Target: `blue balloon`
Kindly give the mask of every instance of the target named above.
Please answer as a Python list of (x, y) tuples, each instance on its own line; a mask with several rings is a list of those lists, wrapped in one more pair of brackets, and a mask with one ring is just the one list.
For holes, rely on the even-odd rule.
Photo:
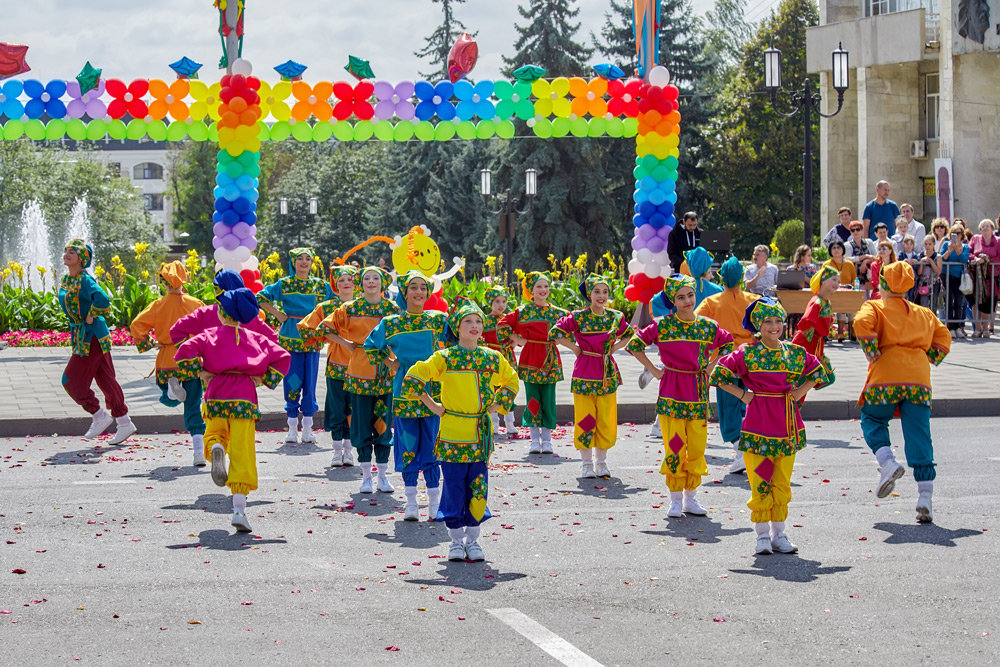
[(634, 209), (633, 209), (635, 214), (640, 214), (641, 209), (641, 205), (637, 203), (634, 205)]
[(676, 204), (677, 200), (677, 194), (675, 191), (667, 194), (666, 201), (668, 201), (672, 203), (672, 204)]
[(634, 190), (633, 199), (636, 203), (641, 203), (649, 201), (649, 196), (647, 192), (640, 189)]
[(232, 206), (231, 202), (223, 198), (219, 197), (215, 200), (214, 207), (216, 211), (224, 211), (229, 210)]
[(222, 221), (222, 213), (218, 211), (214, 211), (216, 212), (213, 212), (212, 220), (213, 224), (218, 223)]
[(657, 207), (651, 203), (647, 201), (639, 204), (639, 213), (647, 217), (653, 214), (657, 209)]
[(241, 193), (238, 187), (234, 185), (230, 185), (223, 188), (223, 198), (224, 198), (230, 201), (233, 201), (240, 197)]
[(240, 221), (240, 217), (234, 210), (230, 209), (222, 213), (222, 218), (221, 222), (231, 227), (235, 225)]
[(638, 228), (645, 224), (646, 224), (650, 221), (646, 217), (641, 215), (642, 214), (638, 214), (633, 217), (632, 223), (633, 222), (634, 227)]
[(649, 217), (649, 222), (653, 227), (657, 229), (661, 228), (665, 225), (667, 221), (667, 217), (658, 212)]
[(243, 193), (243, 196), (249, 200), (252, 203), (257, 201), (259, 197), (259, 191), (255, 189)]
[(251, 211), (256, 211), (257, 209), (257, 205), (255, 201), (251, 201)]
[(242, 221), (246, 222), (248, 225), (252, 225), (256, 224), (257, 220), (257, 216), (255, 212), (250, 212), (241, 216)]
[(645, 191), (650, 192), (654, 190), (658, 187), (657, 181), (650, 176), (647, 176), (639, 181), (639, 188)]
[(233, 183), (233, 178), (224, 172), (219, 172), (216, 177), (216, 183), (218, 186), (225, 187)]
[(256, 185), (254, 178), (246, 174), (243, 174), (236, 179), (235, 183), (237, 187), (241, 190), (245, 191), (253, 189)]
[(668, 216), (667, 220), (666, 227), (671, 228), (676, 224), (676, 220), (674, 216), (672, 215)]
[(658, 205), (666, 201), (667, 196), (661, 189), (657, 189), (649, 193), (649, 201), (654, 204)]
[(669, 216), (673, 214), (674, 210), (674, 203), (667, 201), (657, 207), (657, 211), (665, 216)]
[(674, 192), (676, 188), (676, 183), (671, 180), (667, 180), (659, 183), (659, 187), (663, 190), (668, 193), (670, 192)]
[(236, 212), (242, 216), (250, 212), (250, 201), (244, 197), (241, 196), (232, 202), (232, 207)]
[(223, 197), (224, 191), (222, 187), (220, 186), (216, 186), (213, 191), (213, 195), (216, 199), (220, 199)]

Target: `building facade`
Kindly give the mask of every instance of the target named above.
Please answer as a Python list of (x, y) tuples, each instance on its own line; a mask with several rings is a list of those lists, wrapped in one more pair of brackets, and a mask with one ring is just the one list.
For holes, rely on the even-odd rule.
[(875, 183), (885, 179), (891, 184), (891, 200), (913, 204), (917, 218), (927, 222), (937, 216), (965, 218), (973, 229), (982, 218), (997, 219), (1000, 208), (1000, 0), (819, 0), (820, 25), (807, 30), (807, 65), (809, 73), (819, 73), (823, 112), (835, 111), (838, 97), (830, 84), (831, 52), (840, 44), (850, 53), (851, 85), (845, 95), (843, 111), (833, 118), (820, 120), (821, 219), (824, 230), (836, 223), (839, 206), (850, 206), (859, 219), (865, 204), (874, 197)]

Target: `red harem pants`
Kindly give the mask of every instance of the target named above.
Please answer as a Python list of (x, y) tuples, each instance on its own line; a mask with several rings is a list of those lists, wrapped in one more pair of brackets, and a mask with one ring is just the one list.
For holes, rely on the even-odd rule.
[(90, 343), (90, 353), (86, 356), (72, 354), (65, 368), (62, 378), (62, 383), (67, 394), (89, 414), (95, 414), (100, 408), (100, 403), (91, 387), (94, 380), (104, 395), (106, 405), (113, 417), (117, 418), (126, 415), (128, 411), (123, 392), (116, 378), (111, 353), (104, 353), (97, 338), (92, 336)]

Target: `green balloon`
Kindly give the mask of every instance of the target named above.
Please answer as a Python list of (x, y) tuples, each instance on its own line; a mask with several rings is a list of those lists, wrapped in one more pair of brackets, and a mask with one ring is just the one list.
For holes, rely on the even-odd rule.
[(119, 140), (124, 139), (127, 134), (127, 129), (125, 123), (119, 119), (113, 119), (108, 125), (108, 136), (114, 139)]
[(374, 125), (369, 121), (362, 120), (357, 123), (354, 129), (354, 137), (355, 141), (368, 141), (374, 134)]
[(552, 136), (557, 138), (564, 137), (569, 134), (571, 126), (570, 121), (566, 118), (557, 118), (552, 121)]
[(597, 117), (595, 118), (591, 118), (588, 123), (588, 137), (599, 137), (606, 134), (607, 120), (602, 117)]
[(623, 136), (631, 138), (636, 136), (638, 133), (638, 118), (626, 118), (623, 122), (624, 127)]
[(391, 122), (384, 120), (374, 124), (374, 133), (375, 137), (382, 141), (392, 141), (394, 137), (394, 128)]
[(428, 121), (422, 121), (415, 127), (414, 134), (416, 137), (422, 141), (432, 141), (435, 137), (435, 126)]
[(107, 124), (104, 120), (96, 119), (90, 122), (87, 126), (87, 140), (97, 140), (103, 138), (107, 135)]
[(668, 170), (667, 175), (667, 180), (676, 181), (678, 180), (679, 175), (677, 170)]
[(208, 140), (209, 134), (208, 128), (203, 121), (194, 120), (188, 127), (188, 136), (195, 141), (204, 141)]
[(219, 142), (218, 128), (217, 124), (213, 122), (206, 126), (207, 134), (207, 139), (215, 143)]
[(178, 121), (174, 121), (167, 128), (167, 140), (173, 142), (182, 141), (188, 134), (188, 127), (186, 123)]
[(624, 133), (624, 125), (622, 120), (618, 118), (613, 118), (607, 122), (606, 131), (607, 135), (616, 138), (622, 137)]
[(635, 180), (640, 180), (649, 174), (641, 165), (636, 167), (635, 167), (633, 171), (633, 175)]
[[(248, 167), (245, 167), (243, 173), (249, 175), (254, 178), (259, 178), (261, 171), (259, 165), (254, 164)], [(314, 133), (314, 140), (315, 138), (315, 131)]]
[(259, 130), (257, 138), (261, 141), (268, 141), (270, 138), (270, 129), (266, 124), (262, 122), (258, 124), (260, 129)]
[(26, 136), (34, 140), (43, 140), (45, 137), (46, 128), (40, 119), (32, 119), (27, 122), (24, 127), (24, 131)]
[(217, 153), (216, 159), (219, 164), (227, 164), (238, 158), (230, 156), (228, 152), (220, 149)]
[(659, 166), (660, 166), (660, 162), (655, 155), (650, 154), (640, 158), (643, 167), (647, 174)]
[(570, 132), (576, 137), (585, 137), (588, 135), (589, 129), (587, 118), (578, 118), (570, 122)]
[(66, 125), (66, 135), (75, 140), (83, 140), (86, 138), (87, 130), (86, 126), (81, 119), (73, 119)]
[(292, 132), (292, 128), (287, 121), (278, 121), (271, 126), (270, 133), (270, 139), (273, 141), (283, 141), (289, 137)]
[(54, 140), (62, 138), (65, 134), (66, 122), (60, 119), (54, 119), (49, 121), (45, 129), (45, 139)]
[(293, 137), (300, 142), (311, 142), (313, 139), (313, 131), (311, 126), (305, 121), (300, 121), (291, 126), (291, 132)]
[(669, 179), (669, 172), (670, 170), (666, 167), (661, 165), (657, 167), (652, 171), (650, 175), (658, 182), (663, 182)]
[(244, 175), (243, 166), (238, 162), (231, 162), (227, 165), (225, 165), (224, 170), (226, 174), (234, 180), (240, 176)]
[(313, 128), (313, 141), (318, 142), (325, 142), (329, 140), (333, 133), (333, 126), (331, 122), (327, 121), (319, 121)]
[(411, 122), (403, 120), (397, 123), (394, 128), (393, 137), (395, 141), (408, 141), (414, 136), (416, 127)]
[(7, 121), (3, 127), (3, 137), (7, 140), (12, 140), (20, 138), (24, 132), (24, 124), (18, 119), (12, 119)]
[(490, 120), (481, 120), (476, 127), (476, 137), (479, 139), (486, 139), (490, 138), (496, 134), (496, 124)]
[(548, 119), (541, 119), (536, 122), (532, 128), (535, 135), (544, 139), (552, 137), (553, 134), (552, 129), (552, 122)]
[(468, 140), (474, 139), (476, 136), (476, 129), (474, 124), (470, 121), (461, 121), (456, 128), (456, 133), (461, 139)]
[(446, 141), (451, 139), (455, 136), (457, 129), (456, 125), (450, 121), (440, 121), (435, 128), (435, 139), (439, 141)]
[(514, 137), (516, 132), (514, 124), (509, 120), (503, 120), (498, 122), (496, 128), (496, 135), (504, 139), (510, 139)]
[(348, 121), (338, 121), (332, 125), (333, 129), (333, 135), (338, 141), (345, 142), (354, 140), (354, 128)]
[(255, 166), (259, 163), (260, 157), (259, 152), (244, 151), (244, 152), (232, 159), (240, 163), (244, 168), (244, 173), (248, 173), (247, 169), (251, 167)]
[(167, 130), (166, 126), (162, 120), (154, 120), (147, 124), (146, 132), (149, 137), (155, 141), (164, 141), (166, 138)]
[(669, 156), (662, 161), (661, 160), (661, 164), (665, 166), (669, 169), (676, 171), (679, 166), (679, 161), (677, 157)]

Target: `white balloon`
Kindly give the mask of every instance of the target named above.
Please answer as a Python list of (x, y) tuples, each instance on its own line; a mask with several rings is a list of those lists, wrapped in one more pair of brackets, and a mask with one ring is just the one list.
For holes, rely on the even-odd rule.
[(645, 266), (644, 272), (648, 278), (658, 278), (660, 271), (660, 267), (656, 262), (651, 262)]
[(233, 254), (234, 259), (238, 261), (242, 264), (246, 263), (250, 259), (250, 249), (244, 246), (239, 246), (233, 251), (234, 255)]
[(229, 256), (229, 252), (224, 248), (216, 248), (213, 256), (216, 262), (222, 264)]
[(662, 87), (667, 86), (670, 82), (670, 74), (666, 67), (659, 65), (650, 70), (648, 80), (651, 85)]
[(656, 253), (652, 253), (651, 261), (654, 261), (661, 265), (665, 265), (669, 264), (669, 257), (668, 253), (664, 250)]
[(252, 72), (252, 65), (248, 60), (241, 58), (237, 58), (232, 64), (232, 73), (245, 76), (249, 76)]
[(646, 248), (643, 248), (636, 251), (636, 257), (639, 262), (644, 265), (648, 264), (652, 261), (653, 257), (653, 253)]
[(667, 278), (671, 276), (671, 269), (669, 265), (661, 267), (660, 276), (662, 278)]
[(251, 256), (246, 263), (247, 268), (253, 271), (257, 271), (259, 268), (259, 259), (255, 256)]
[(628, 268), (629, 274), (634, 275), (643, 272), (643, 265), (636, 259), (631, 259), (628, 264)]
[(228, 259), (222, 263), (225, 269), (236, 271), (238, 273), (242, 270), (241, 263), (234, 259)]

